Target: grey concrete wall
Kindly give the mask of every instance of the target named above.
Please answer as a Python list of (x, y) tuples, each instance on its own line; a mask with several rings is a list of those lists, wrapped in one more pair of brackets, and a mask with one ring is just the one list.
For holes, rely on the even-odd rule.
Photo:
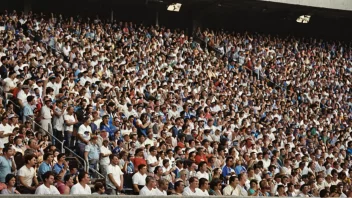
[(306, 6), (322, 8), (334, 9), (341, 10), (352, 11), (352, 0), (262, 0), (260, 1), (265, 1), (279, 3), (290, 4)]

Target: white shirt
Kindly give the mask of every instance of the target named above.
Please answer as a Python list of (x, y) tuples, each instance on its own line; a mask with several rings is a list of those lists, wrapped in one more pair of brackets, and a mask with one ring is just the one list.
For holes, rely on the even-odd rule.
[[(82, 135), (83, 139), (87, 140), (88, 142), (90, 139), (90, 135), (92, 133), (91, 128), (89, 125), (87, 127), (83, 124), (79, 127), (78, 134)], [(89, 133), (89, 134), (85, 134), (86, 131), (90, 132)], [(80, 139), (79, 142), (81, 142)]]
[(35, 177), (35, 170), (32, 166), (29, 170), (25, 164), (24, 166), (23, 166), (19, 169), (18, 176), (22, 176), (24, 180), (24, 184), (25, 182), (27, 186), (31, 186), (33, 182), (33, 178)]
[(20, 90), (17, 95), (17, 99), (20, 99), (22, 102), (24, 106), (28, 104), (27, 99), (27, 98), (30, 94), (29, 93), (27, 94), (22, 90)]
[(141, 175), (140, 172), (138, 172), (134, 174), (132, 178), (133, 182), (133, 184), (144, 186), (145, 186), (146, 182), (145, 179), (146, 181), (147, 174)]
[(91, 190), (90, 186), (86, 184), (84, 188), (80, 183), (76, 183), (78, 184), (73, 185), (71, 189), (70, 194), (75, 194), (86, 195), (91, 194)]
[(148, 186), (145, 186), (140, 190), (139, 195), (150, 196), (156, 195), (156, 189), (148, 190), (150, 189), (146, 187)]
[(50, 188), (49, 188), (43, 184), (41, 185), (36, 189), (35, 194), (43, 195), (54, 194), (60, 194), (60, 193), (56, 187), (52, 185), (50, 185)]
[(12, 78), (7, 78), (5, 79), (4, 80), (5, 84), (6, 82), (4, 90), (6, 92), (10, 91), (10, 89), (12, 89), (18, 86), (16, 85), (15, 80), (10, 79)]
[[(4, 134), (8, 134), (12, 133), (13, 129), (12, 128), (9, 124), (7, 124), (4, 126), (1, 122), (0, 127), (0, 131), (1, 131), (5, 132), (2, 134), (6, 135)], [(1, 138), (2, 143), (4, 144), (8, 143), (8, 137), (3, 137), (5, 138)]]
[(107, 168), (107, 172), (106, 181), (107, 186), (110, 188), (116, 189), (116, 188), (112, 182), (110, 180), (108, 175), (111, 174), (112, 174), (113, 177), (115, 181), (119, 186), (121, 185), (121, 181), (120, 176), (121, 176), (125, 173), (123, 173), (118, 165), (114, 165), (110, 164)]
[[(109, 156), (105, 156), (107, 157), (102, 157), (100, 160), (100, 165), (109, 165), (110, 163), (110, 161)], [(112, 153), (110, 149), (107, 147), (105, 147), (104, 145), (100, 147), (100, 150), (103, 155), (110, 154)]]
[[(73, 114), (72, 115), (66, 114), (64, 115), (64, 119), (65, 121), (74, 122), (75, 120), (75, 118)], [(73, 125), (67, 126), (69, 125), (65, 125), (65, 129), (63, 130), (73, 132)]]
[(183, 196), (204, 196), (204, 192), (198, 188), (195, 189), (195, 192), (192, 191), (189, 186), (185, 188), (184, 187)]
[(167, 196), (167, 192), (166, 191), (162, 191), (158, 188), (156, 188), (155, 191), (155, 195), (158, 196)]
[(209, 174), (207, 172), (201, 173), (199, 170), (196, 174), (196, 177), (199, 179), (204, 178), (208, 180), (209, 180)]
[(149, 172), (153, 173), (155, 168), (155, 167), (156, 166), (152, 167), (149, 165), (151, 164), (159, 161), (157, 160), (156, 156), (149, 155), (147, 158), (147, 163), (149, 168)]
[(243, 186), (237, 185), (232, 194), (232, 195), (239, 196), (248, 196), (248, 195), (247, 191), (242, 187)]
[(44, 105), (41, 109), (41, 114), (44, 119), (51, 119), (52, 117), (50, 109), (51, 110), (47, 105)]

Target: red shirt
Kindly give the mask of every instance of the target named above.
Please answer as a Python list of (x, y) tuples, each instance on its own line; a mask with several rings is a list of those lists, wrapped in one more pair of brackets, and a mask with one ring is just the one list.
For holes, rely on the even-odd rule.
[(203, 161), (207, 162), (207, 158), (205, 154), (201, 155), (196, 154), (198, 155), (195, 156), (195, 160), (196, 164), (198, 164), (202, 161)]
[(147, 163), (145, 159), (140, 157), (138, 157), (131, 159), (131, 160), (134, 165), (135, 171), (138, 171), (138, 166), (142, 164), (148, 165), (147, 164)]

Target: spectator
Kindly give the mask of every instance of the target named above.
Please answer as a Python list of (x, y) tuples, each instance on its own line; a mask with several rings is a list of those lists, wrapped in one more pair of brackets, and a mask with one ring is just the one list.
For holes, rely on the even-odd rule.
[(209, 196), (208, 189), (209, 191), (209, 183), (208, 179), (202, 178), (200, 179), (199, 180), (199, 189), (200, 189), (202, 194), (204, 194), (201, 196)]
[[(35, 166), (36, 162), (36, 156), (33, 154), (29, 154), (24, 157), (25, 165), (20, 168), (18, 173), (19, 179), (19, 186), (18, 191), (22, 194), (34, 194), (35, 191), (39, 183), (35, 175), (35, 170), (33, 167)], [(33, 185), (34, 183), (34, 187)]]
[(242, 173), (238, 175), (238, 178), (239, 182), (233, 192), (232, 195), (239, 196), (248, 196), (248, 195), (245, 184), (247, 179), (247, 175), (246, 173)]
[(1, 192), (1, 194), (20, 194), (20, 192), (16, 190), (16, 176), (13, 174), (7, 174), (5, 178), (6, 189), (5, 187)]
[(52, 165), (54, 157), (53, 154), (54, 153), (48, 152), (44, 154), (43, 161), (40, 165), (38, 169), (38, 178), (40, 178), (40, 181), (44, 181), (43, 180), (42, 176), (47, 172), (50, 171), (52, 171)]
[(98, 182), (96, 182), (94, 186), (95, 192), (92, 194), (99, 195), (105, 195), (105, 188), (103, 184), (104, 183)]
[(64, 153), (60, 153), (57, 157), (58, 161), (57, 162), (53, 167), (53, 169), (52, 167), (54, 173), (60, 175), (62, 179), (66, 174), (68, 169), (69, 168), (68, 163), (66, 160), (66, 155)]
[(185, 186), (183, 181), (176, 181), (174, 185), (174, 193), (172, 195), (182, 196), (183, 194), (184, 188)]
[(5, 183), (6, 177), (7, 175), (13, 173), (11, 172), (15, 171), (16, 165), (14, 160), (14, 156), (13, 149), (8, 147), (5, 147), (3, 150), (3, 154), (4, 155), (0, 156), (0, 173), (1, 171), (0, 178), (0, 182)]
[(167, 196), (168, 184), (170, 183), (165, 179), (159, 179), (158, 183), (158, 187), (155, 190), (155, 195), (160, 196)]
[(146, 185), (139, 191), (139, 195), (148, 196), (153, 196), (157, 195), (156, 188), (155, 190), (156, 184), (156, 182), (154, 178), (149, 176), (147, 176), (146, 179), (145, 183)]
[(222, 187), (222, 181), (219, 179), (213, 179), (210, 184), (209, 195), (222, 196), (222, 191), (221, 193)]
[(72, 186), (70, 193), (70, 194), (75, 195), (90, 195), (91, 193), (91, 189), (89, 185), (90, 179), (89, 174), (86, 172), (83, 171), (79, 173), (78, 178), (78, 183)]
[(140, 190), (146, 185), (146, 181), (147, 173), (146, 175), (147, 169), (147, 168), (145, 164), (140, 164), (138, 167), (138, 172), (134, 174), (132, 178), (133, 182), (133, 186), (134, 192), (139, 194)]
[(54, 182), (54, 176), (53, 172), (49, 171), (48, 171), (42, 175), (43, 180), (43, 184), (36, 188), (35, 194), (44, 195), (57, 194), (61, 194), (55, 186), (53, 186)]
[(110, 163), (110, 159), (109, 157), (112, 153), (109, 146), (109, 140), (103, 140), (102, 146), (100, 146), (100, 164), (99, 168), (102, 175), (107, 175), (107, 167), (108, 167)]
[(60, 193), (61, 194), (66, 195), (70, 194), (70, 190), (73, 185), (74, 185), (73, 176), (69, 174), (67, 174), (66, 176), (65, 174), (63, 181), (58, 174), (56, 177), (56, 186), (58, 190)]
[(124, 176), (123, 178), (124, 173), (121, 170), (119, 166), (119, 160), (118, 156), (114, 155), (110, 155), (110, 164), (107, 168), (107, 172), (106, 183), (108, 194), (112, 195), (116, 195), (120, 193), (121, 193), (122, 190), (124, 185)]
[(198, 188), (199, 186), (199, 181), (197, 177), (191, 177), (189, 180), (189, 186), (185, 187), (183, 192), (183, 196), (204, 196), (204, 192), (200, 189)]
[[(92, 136), (89, 143), (85, 147), (84, 158), (89, 165), (89, 168), (92, 169), (97, 170), (98, 168), (97, 164), (98, 165), (100, 153), (100, 149), (98, 145), (97, 144), (98, 137), (96, 136)], [(92, 174), (94, 178), (97, 178), (96, 172), (92, 172), (94, 173)]]

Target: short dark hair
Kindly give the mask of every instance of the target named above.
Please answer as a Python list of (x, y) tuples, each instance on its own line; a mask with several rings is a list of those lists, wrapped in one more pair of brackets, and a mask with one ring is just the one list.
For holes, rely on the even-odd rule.
[(53, 176), (54, 178), (54, 174), (52, 171), (48, 171), (44, 173), (42, 177), (45, 182), (45, 179), (49, 179), (50, 176)]
[(83, 181), (82, 180), (88, 173), (84, 171), (80, 172), (79, 171), (78, 178), (79, 182)]
[(196, 179), (197, 180), (199, 179), (196, 177), (193, 177), (189, 178), (189, 183), (193, 183)]
[(47, 160), (50, 155), (54, 155), (53, 154), (52, 152), (46, 152), (43, 157), (43, 160)]
[(28, 103), (32, 102), (32, 101), (35, 97), (30, 95), (30, 96), (27, 97), (27, 101)]
[(199, 187), (202, 187), (208, 180), (204, 178), (200, 178), (199, 181)]
[(37, 157), (36, 156), (35, 154), (27, 154), (29, 155), (25, 155), (25, 163), (28, 164), (28, 162), (32, 160), (32, 159)]
[(176, 181), (174, 185), (174, 188), (176, 191), (177, 187), (180, 187), (182, 182), (183, 184), (184, 182), (180, 180), (178, 181)]
[(16, 176), (15, 175), (10, 173), (11, 174), (7, 174), (5, 178), (5, 183), (8, 184), (12, 178), (16, 178)]
[(103, 184), (102, 182), (96, 182), (94, 187), (95, 191), (99, 191), (99, 189), (100, 189), (105, 186)]
[(58, 153), (57, 160), (58, 160), (64, 156), (65, 156), (65, 153), (60, 153), (59, 155)]
[(138, 166), (138, 170), (140, 170), (145, 167), (147, 166), (145, 164), (141, 164)]

